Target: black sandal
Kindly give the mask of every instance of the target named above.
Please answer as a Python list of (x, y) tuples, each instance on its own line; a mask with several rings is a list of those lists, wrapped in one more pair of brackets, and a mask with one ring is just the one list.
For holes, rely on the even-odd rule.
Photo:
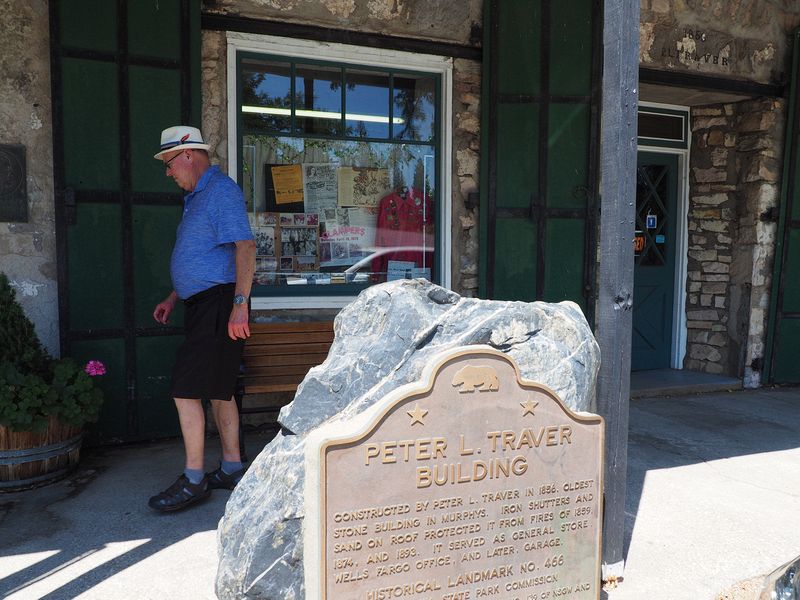
[(160, 512), (166, 512), (177, 511), (208, 498), (211, 493), (208, 477), (204, 477), (199, 484), (192, 484), (185, 474), (181, 474), (175, 482), (165, 490), (159, 494), (150, 498), (148, 504), (151, 509)]

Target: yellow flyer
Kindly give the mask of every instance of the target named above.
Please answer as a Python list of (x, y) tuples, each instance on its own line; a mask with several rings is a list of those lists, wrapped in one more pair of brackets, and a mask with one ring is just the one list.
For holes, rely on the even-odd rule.
[(291, 165), (273, 166), (271, 170), (275, 194), (276, 205), (294, 203), (304, 201), (302, 170), (302, 166), (298, 164)]

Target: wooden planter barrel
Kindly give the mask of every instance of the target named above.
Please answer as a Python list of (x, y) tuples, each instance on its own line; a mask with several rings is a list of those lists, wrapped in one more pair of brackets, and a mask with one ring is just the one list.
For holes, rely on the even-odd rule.
[(82, 438), (82, 428), (66, 425), (51, 416), (46, 429), (40, 432), (15, 432), (0, 425), (0, 492), (17, 491), (50, 483), (66, 475), (77, 466)]

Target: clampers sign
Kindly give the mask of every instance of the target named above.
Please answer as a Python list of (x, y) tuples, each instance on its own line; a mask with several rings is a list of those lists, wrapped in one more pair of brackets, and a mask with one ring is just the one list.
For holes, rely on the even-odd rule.
[(470, 347), (442, 356), (418, 385), (402, 387), (351, 421), (338, 421), (322, 427), (307, 443), (306, 467), (305, 580), (308, 599), (343, 600), (471, 600), (484, 598), (495, 600), (599, 599), (602, 498), (603, 420), (597, 415), (571, 412), (548, 387), (521, 379), (517, 367), (507, 355), (487, 347)]

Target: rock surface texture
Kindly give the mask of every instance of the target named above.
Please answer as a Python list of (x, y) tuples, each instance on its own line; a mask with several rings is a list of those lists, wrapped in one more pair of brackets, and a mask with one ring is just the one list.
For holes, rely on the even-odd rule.
[(572, 410), (585, 411), (593, 409), (595, 384), (599, 363), (599, 348), (579, 307), (570, 301), (557, 304), (490, 301), (466, 298), (423, 280), (402, 280), (368, 288), (336, 317), (334, 342), (326, 362), (310, 371), (298, 390), (294, 401), (281, 411), (280, 422), (284, 429), (257, 457), (231, 497), (218, 529), (219, 567), (215, 591), (220, 599), (300, 600), (304, 598), (302, 531), (304, 512), (304, 452), (307, 433), (335, 415), (345, 419), (360, 413), (397, 387), (417, 380), (434, 355), (454, 347), (486, 344), (504, 352), (516, 361), (523, 377), (551, 387)]

